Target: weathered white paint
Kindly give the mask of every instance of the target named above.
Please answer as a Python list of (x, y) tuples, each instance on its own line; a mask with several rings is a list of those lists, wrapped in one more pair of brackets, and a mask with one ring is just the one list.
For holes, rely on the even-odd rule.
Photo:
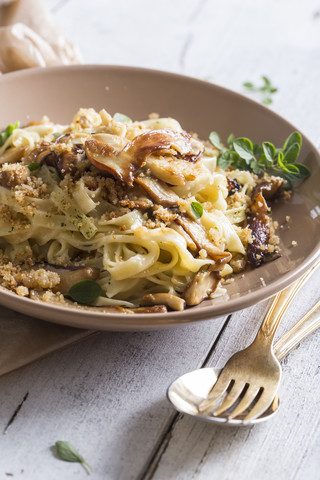
[[(57, 460), (49, 448), (59, 439), (71, 441), (94, 467), (93, 478), (98, 480), (157, 479), (200, 479), (243, 480), (248, 478), (290, 480), (319, 479), (319, 432), (318, 331), (285, 360), (283, 380), (280, 393), (281, 409), (274, 421), (249, 429), (219, 429), (175, 414), (165, 397), (166, 387), (179, 375), (202, 365), (226, 319), (219, 319), (160, 332), (132, 334), (105, 333), (0, 378), (0, 433), (28, 391), (28, 396), (7, 434), (0, 437), (0, 478), (8, 478), (6, 472), (25, 480), (87, 478), (87, 474), (76, 464), (68, 464)], [(318, 1), (273, 0), (263, 5), (252, 0), (221, 2), (214, 0), (184, 0), (153, 2), (145, 0), (114, 2), (102, 0), (47, 0), (61, 28), (77, 43), (87, 62), (135, 65), (164, 69), (210, 79), (220, 84), (242, 92), (242, 82), (249, 80), (257, 81), (262, 74), (268, 75), (279, 88), (272, 108), (293, 122), (316, 142), (320, 143), (319, 117), (320, 107), (320, 6)], [(233, 315), (212, 351), (209, 364), (222, 366), (230, 355), (251, 341), (268, 302)], [(302, 315), (318, 298), (320, 273), (306, 287), (290, 310), (280, 331)]]

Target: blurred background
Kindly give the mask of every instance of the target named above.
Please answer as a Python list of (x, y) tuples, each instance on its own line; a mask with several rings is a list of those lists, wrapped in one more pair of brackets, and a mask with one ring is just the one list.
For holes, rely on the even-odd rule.
[(260, 99), (261, 95), (249, 93), (243, 86), (243, 82), (251, 82), (258, 86), (262, 86), (261, 75), (267, 76), (279, 91), (272, 95), (273, 103), (269, 106), (287, 118), (298, 127), (303, 126), (303, 131), (316, 141), (320, 142), (319, 124), (314, 125), (314, 117), (307, 114), (312, 108), (320, 112), (320, 0), (270, 0), (266, 2), (230, 0), (226, 2), (215, 0), (162, 0), (158, 2), (147, 0), (124, 0), (116, 2), (104, 0), (45, 0), (58, 26), (79, 49), (85, 63), (100, 63), (137, 66), (171, 71), (204, 79)]

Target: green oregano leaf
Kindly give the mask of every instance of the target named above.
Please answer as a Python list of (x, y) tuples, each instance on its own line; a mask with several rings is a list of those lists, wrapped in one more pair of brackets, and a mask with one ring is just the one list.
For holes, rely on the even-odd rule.
[(273, 144), (269, 142), (263, 142), (262, 147), (263, 147), (263, 151), (266, 158), (271, 165), (276, 154), (276, 150)]
[(254, 86), (252, 82), (245, 82), (244, 81), (243, 86), (249, 90), (254, 90), (255, 87)]
[(229, 148), (233, 148), (233, 143), (235, 139), (235, 135), (232, 133), (228, 136), (227, 143), (227, 144)]
[(293, 164), (299, 169), (299, 179), (303, 179), (303, 180), (307, 178), (311, 175), (311, 171), (310, 168), (303, 164), (297, 163)]
[(209, 136), (209, 139), (213, 146), (214, 146), (220, 150), (222, 150), (222, 147), (220, 137), (217, 132), (211, 132)]
[(240, 157), (248, 162), (254, 157), (253, 150), (253, 145), (251, 141), (249, 139), (245, 138), (237, 138), (237, 139), (233, 141), (234, 150), (237, 152)]
[(92, 303), (97, 298), (102, 294), (102, 288), (98, 283), (94, 281), (89, 279), (85, 279), (78, 282), (73, 285), (65, 295), (72, 298), (75, 301), (79, 303), (88, 304)]
[(66, 441), (59, 441), (55, 442), (56, 450), (58, 456), (61, 460), (69, 462), (73, 462), (82, 464), (84, 468), (91, 472), (93, 471), (92, 468), (77, 451), (74, 446), (70, 443)]
[(127, 123), (132, 121), (131, 118), (124, 114), (118, 112), (114, 114), (113, 119), (114, 121), (119, 122)]
[(31, 172), (36, 170), (40, 168), (41, 164), (40, 166), (40, 163), (36, 162), (33, 162), (28, 165), (27, 166), (28, 168)]
[(201, 203), (197, 202), (192, 202), (191, 204), (191, 208), (192, 212), (196, 219), (198, 219), (202, 217), (203, 213), (203, 207)]
[(10, 124), (8, 125), (4, 131), (0, 132), (0, 148), (12, 134), (15, 129), (19, 127), (19, 121), (17, 121), (14, 125)]
[(285, 155), (292, 145), (297, 144), (300, 148), (302, 143), (302, 138), (300, 133), (298, 132), (292, 132), (286, 140), (282, 149), (282, 150), (284, 154)]
[(300, 146), (298, 143), (294, 143), (287, 149), (286, 150), (284, 154), (284, 162), (287, 163), (294, 163), (297, 159), (299, 155), (300, 151)]

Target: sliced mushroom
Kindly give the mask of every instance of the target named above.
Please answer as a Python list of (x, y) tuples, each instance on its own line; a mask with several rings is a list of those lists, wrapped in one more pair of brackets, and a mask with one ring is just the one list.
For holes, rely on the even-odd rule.
[(7, 163), (11, 163), (18, 162), (23, 156), (26, 152), (28, 148), (29, 147), (23, 146), (19, 146), (21, 147), (7, 149), (4, 154), (1, 155), (0, 163), (2, 164)]
[(23, 165), (18, 163), (12, 164), (7, 164), (3, 166), (0, 172), (0, 185), (8, 189), (14, 189), (17, 185), (21, 185), (25, 183), (30, 175), (30, 171), (27, 167)]
[(145, 164), (146, 159), (150, 154), (158, 151), (167, 152), (172, 150), (178, 152), (182, 157), (192, 154), (192, 148), (190, 142), (190, 135), (182, 132), (177, 132), (169, 130), (152, 130), (137, 136), (120, 151), (118, 151), (112, 146), (106, 143), (101, 142), (92, 138), (85, 142), (85, 151), (92, 164), (97, 168), (108, 172), (119, 180), (126, 183), (131, 186), (133, 185), (134, 175), (137, 170)]
[(228, 197), (231, 196), (241, 189), (243, 186), (236, 181), (238, 180), (227, 177), (228, 191)]
[(63, 134), (62, 134), (56, 138), (55, 143), (55, 144), (59, 144), (65, 142), (65, 140), (69, 139), (71, 134), (69, 133), (65, 133)]
[(149, 157), (146, 162), (146, 168), (150, 169), (152, 175), (157, 178), (171, 185), (177, 186), (181, 186), (185, 185), (186, 181), (191, 181), (195, 180), (201, 171), (201, 166), (198, 164), (189, 163), (184, 160), (179, 159), (175, 158), (157, 158)]
[(145, 194), (144, 190), (137, 185), (135, 185), (130, 189), (125, 189), (125, 193), (123, 197), (119, 200), (119, 204), (124, 207), (127, 207), (131, 209), (147, 210), (153, 207), (153, 203)]
[(142, 196), (143, 197), (134, 198), (130, 198), (124, 199), (119, 201), (119, 204), (123, 207), (127, 207), (130, 209), (134, 209), (143, 210), (141, 211), (147, 210), (153, 207), (153, 203), (151, 200), (146, 197)]
[(269, 242), (270, 236), (270, 221), (268, 216), (260, 214), (261, 215), (248, 215), (248, 226), (251, 230), (252, 243), (248, 243), (247, 250), (247, 255), (249, 263), (253, 266), (256, 267), (260, 266), (264, 261), (264, 257), (267, 252), (266, 248)]
[(192, 252), (196, 252), (198, 251), (198, 247), (197, 246), (190, 236), (181, 226), (174, 222), (173, 222), (169, 224), (169, 227), (173, 229), (183, 236), (186, 241), (187, 245), (187, 246)]
[(75, 174), (79, 175), (79, 172), (86, 170), (89, 164), (85, 159), (85, 153), (83, 149), (79, 146), (75, 145), (72, 150), (73, 151), (57, 152), (55, 153), (56, 157), (56, 166), (59, 173), (61, 175), (64, 177), (67, 174), (75, 175)]
[(141, 305), (146, 306), (154, 305), (158, 305), (162, 304), (165, 305), (173, 310), (182, 311), (185, 307), (185, 300), (175, 295), (170, 294), (166, 293), (158, 293), (154, 294), (147, 294), (142, 297)]
[(269, 200), (273, 200), (280, 195), (286, 182), (285, 180), (279, 177), (272, 177), (271, 181), (266, 181), (261, 183), (255, 187), (253, 194), (253, 198), (260, 192), (262, 193), (265, 199)]
[(135, 182), (143, 188), (147, 193), (150, 198), (156, 203), (165, 207), (175, 207), (179, 206), (180, 201), (180, 197), (173, 192), (167, 185), (159, 180), (150, 177), (144, 176), (140, 176), (135, 178)]
[(222, 269), (224, 265), (230, 261), (232, 257), (231, 253), (227, 252), (221, 250), (212, 243), (209, 239), (204, 229), (201, 224), (186, 217), (181, 215), (175, 220), (187, 233), (192, 239), (199, 249), (204, 249), (207, 253), (215, 262), (215, 266), (218, 270)]
[(89, 139), (84, 144), (86, 155), (94, 166), (98, 169), (109, 173), (122, 182), (129, 183), (132, 175), (132, 169), (135, 169), (131, 164), (131, 158), (127, 155), (120, 155), (115, 148), (107, 144), (94, 139)]
[(24, 162), (25, 164), (36, 163), (34, 162), (40, 163), (42, 162), (44, 158), (51, 154), (50, 146), (50, 142), (42, 142), (41, 144), (29, 151), (28, 151), (24, 157)]
[(207, 298), (212, 293), (215, 291), (219, 283), (221, 277), (218, 272), (212, 271), (208, 270), (204, 271), (200, 271), (196, 274), (191, 282), (187, 286), (184, 291), (182, 295), (186, 302), (187, 306), (192, 306), (197, 305)]
[(266, 198), (271, 200), (280, 194), (285, 182), (282, 178), (277, 177), (268, 182), (263, 182), (255, 188), (252, 197), (252, 203), (250, 207), (250, 211), (247, 217), (248, 226), (252, 231), (251, 235), (253, 240), (252, 243), (248, 243), (247, 252), (248, 261), (252, 266), (257, 267), (265, 262), (271, 260), (280, 253), (277, 251), (270, 253), (267, 248), (269, 243), (271, 232), (271, 221), (269, 215), (268, 217), (269, 208), (266, 201)]
[(124, 149), (129, 153), (139, 157), (141, 156), (145, 157), (151, 153), (156, 151), (172, 149), (178, 152), (182, 156), (188, 155), (192, 154), (192, 148), (190, 142), (190, 134), (183, 132), (179, 132), (171, 130), (161, 129), (163, 130), (152, 130), (144, 133), (134, 138)]
[(66, 174), (77, 175), (85, 170), (89, 166), (89, 162), (85, 160), (85, 153), (83, 149), (79, 146), (75, 145), (72, 150), (60, 151), (54, 151), (42, 152), (39, 157), (37, 161), (42, 164), (44, 163), (50, 166), (55, 167), (60, 177), (63, 178)]
[(54, 272), (58, 274), (60, 278), (60, 283), (57, 285), (56, 290), (63, 294), (67, 293), (74, 284), (82, 280), (90, 279), (94, 280), (98, 279), (100, 275), (100, 271), (98, 268), (87, 266), (72, 267), (66, 266), (68, 267), (49, 264), (42, 264), (43, 268), (50, 271)]

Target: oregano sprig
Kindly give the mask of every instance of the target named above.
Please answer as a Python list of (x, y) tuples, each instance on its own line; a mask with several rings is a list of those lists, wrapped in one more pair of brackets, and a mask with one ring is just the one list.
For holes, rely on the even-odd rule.
[(287, 181), (286, 188), (292, 188), (292, 182), (299, 181), (306, 179), (311, 173), (310, 169), (305, 165), (296, 162), (300, 152), (302, 141), (300, 133), (294, 132), (287, 138), (282, 148), (277, 148), (270, 142), (266, 141), (259, 145), (244, 137), (235, 138), (233, 134), (229, 135), (227, 142), (227, 147), (223, 147), (219, 136), (216, 132), (211, 132), (209, 139), (214, 146), (220, 151), (218, 158), (218, 165), (225, 170), (230, 167), (241, 170), (247, 170), (261, 176), (266, 172), (283, 178)]
[(274, 86), (272, 84), (269, 78), (265, 76), (262, 76), (262, 80), (263, 82), (262, 86), (258, 86), (254, 85), (252, 82), (247, 82), (243, 83), (243, 85), (249, 92), (258, 93), (261, 97), (261, 101), (266, 105), (270, 105), (273, 101), (271, 97), (272, 94), (276, 93), (278, 89)]

